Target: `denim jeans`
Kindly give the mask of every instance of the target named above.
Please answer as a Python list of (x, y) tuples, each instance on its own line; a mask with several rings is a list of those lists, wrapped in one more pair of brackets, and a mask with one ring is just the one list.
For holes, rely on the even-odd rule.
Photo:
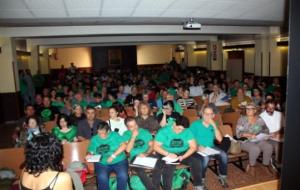
[(97, 178), (97, 180), (98, 190), (109, 190), (109, 177), (112, 172), (113, 172), (116, 174), (117, 182), (117, 190), (126, 190), (127, 186), (128, 176), (128, 163), (127, 159), (124, 160), (117, 163), (108, 165), (104, 165), (100, 163), (95, 163), (95, 170)]
[(228, 158), (227, 153), (220, 149), (221, 148), (213, 147), (216, 150), (220, 151), (220, 154), (209, 156), (203, 156), (199, 155), (201, 160), (202, 172), (202, 177), (205, 178), (205, 174), (207, 169), (210, 158), (215, 158), (219, 163), (219, 175), (227, 176), (227, 170)]
[[(162, 174), (163, 182), (163, 190), (171, 190), (172, 188), (172, 181), (174, 172), (176, 168), (176, 165), (171, 165), (164, 163), (166, 162), (162, 160), (163, 155), (156, 155), (158, 156), (158, 160), (154, 169), (152, 178), (155, 189), (160, 189), (161, 176)], [(202, 185), (201, 166), (199, 157), (196, 156), (196, 153), (187, 158), (180, 163), (190, 166), (193, 179), (193, 185), (196, 186), (200, 186)]]

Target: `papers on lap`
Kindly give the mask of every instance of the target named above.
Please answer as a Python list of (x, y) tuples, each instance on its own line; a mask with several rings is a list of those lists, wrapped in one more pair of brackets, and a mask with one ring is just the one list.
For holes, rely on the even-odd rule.
[(204, 151), (198, 151), (197, 153), (203, 156), (209, 156), (213, 155), (220, 154), (220, 151), (217, 150), (209, 147), (205, 147)]
[(157, 160), (156, 158), (150, 157), (136, 157), (132, 164), (130, 164), (130, 166), (135, 167), (139, 167), (143, 168), (152, 169), (155, 167)]
[(257, 135), (255, 139), (252, 139), (249, 141), (254, 142), (258, 142), (264, 140), (266, 140), (270, 138), (270, 135), (269, 134), (261, 133)]
[(165, 156), (167, 157), (163, 157), (162, 160), (164, 160), (166, 164), (171, 164), (175, 165), (180, 164), (178, 158), (172, 158)]
[(91, 155), (87, 160), (87, 162), (99, 162), (101, 158), (101, 155)]

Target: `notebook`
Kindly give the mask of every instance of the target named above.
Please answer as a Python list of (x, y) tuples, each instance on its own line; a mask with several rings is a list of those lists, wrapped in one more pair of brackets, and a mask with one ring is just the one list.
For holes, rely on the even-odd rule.
[(91, 155), (87, 160), (87, 162), (99, 162), (101, 158), (101, 155)]
[(157, 160), (156, 158), (150, 157), (138, 157), (140, 156), (136, 157), (130, 166), (135, 167), (139, 167), (149, 169), (153, 169), (155, 167)]
[(206, 148), (202, 151), (198, 151), (197, 153), (203, 156), (209, 156), (213, 155), (220, 154), (220, 151), (217, 150), (209, 147), (204, 147)]

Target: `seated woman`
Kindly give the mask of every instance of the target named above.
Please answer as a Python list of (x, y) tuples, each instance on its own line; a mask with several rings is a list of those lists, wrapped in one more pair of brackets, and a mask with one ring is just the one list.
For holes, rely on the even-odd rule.
[(251, 98), (245, 95), (244, 93), (244, 89), (242, 88), (238, 88), (237, 92), (237, 96), (232, 98), (231, 101), (231, 107), (236, 111), (240, 111), (240, 108), (251, 102), (252, 102)]
[(156, 134), (156, 133), (160, 128), (160, 126), (158, 122), (155, 117), (150, 115), (151, 113), (150, 107), (148, 103), (144, 102), (142, 102), (139, 104), (138, 111), (138, 117), (136, 117), (136, 121), (139, 127), (147, 130), (152, 134)]
[(86, 116), (85, 115), (83, 112), (83, 111), (82, 107), (78, 104), (74, 104), (76, 105), (73, 105), (73, 111), (70, 117), (70, 123), (73, 125), (77, 126), (78, 122), (81, 120), (85, 119)]
[(50, 134), (46, 133), (42, 133), (42, 134), (35, 136), (29, 141), (26, 143), (25, 152), (24, 172), (21, 174), (20, 181), (20, 190), (49, 190), (47, 189), (56, 190), (62, 190), (60, 189), (69, 190), (73, 190), (71, 178), (69, 174), (61, 171), (62, 167), (61, 163), (63, 155), (63, 150), (62, 146), (57, 138)]
[(168, 126), (166, 125), (171, 125), (172, 123), (171, 121), (175, 119), (176, 120), (179, 116), (180, 118), (180, 114), (174, 111), (174, 105), (173, 101), (169, 100), (169, 101), (164, 102), (163, 106), (162, 113), (160, 113), (157, 117), (157, 119), (161, 127)]
[(38, 121), (37, 117), (34, 116), (30, 116), (26, 118), (25, 122), (25, 126), (21, 129), (19, 137), (16, 143), (16, 147), (24, 146), (26, 142), (31, 140), (34, 136), (38, 135), (42, 132), (44, 131), (42, 127), (42, 125), (38, 125)]
[(263, 164), (269, 173), (273, 171), (269, 167), (271, 158), (273, 151), (273, 146), (269, 143), (267, 139), (257, 139), (256, 137), (260, 134), (269, 134), (269, 130), (266, 125), (263, 119), (257, 116), (257, 106), (253, 103), (251, 103), (246, 106), (246, 116), (242, 116), (237, 122), (236, 133), (237, 137), (241, 139), (246, 139), (241, 144), (241, 149), (249, 153), (249, 164), (246, 169), (251, 175), (255, 175), (254, 165), (256, 165), (256, 161), (262, 151), (263, 154)]
[(116, 132), (110, 130), (110, 126), (106, 123), (100, 123), (97, 127), (97, 132), (98, 134), (92, 137), (88, 149), (88, 154), (86, 157), (87, 160), (92, 155), (101, 155), (100, 161), (95, 163), (95, 171), (97, 178), (98, 190), (109, 190), (109, 176), (113, 171), (116, 175), (117, 179), (117, 190), (126, 190), (127, 186), (128, 174), (128, 163), (125, 152), (126, 146), (127, 145), (123, 142), (123, 138)]
[(196, 152), (197, 148), (197, 145), (193, 135), (189, 129), (185, 129), (183, 117), (179, 117), (170, 125), (160, 129), (156, 135), (154, 142), (154, 151), (156, 152), (158, 160), (155, 167), (153, 171), (153, 182), (155, 189), (160, 189), (161, 177), (162, 176), (164, 190), (172, 190), (172, 182), (173, 174), (176, 168), (176, 165), (166, 163), (162, 158), (167, 157), (171, 159), (175, 159), (182, 163), (190, 166), (193, 180), (194, 189), (203, 189), (202, 181), (201, 164), (200, 160)]
[(123, 135), (124, 132), (127, 131), (127, 128), (124, 122), (124, 119), (120, 117), (118, 117), (118, 113), (116, 108), (114, 107), (110, 107), (109, 110), (109, 117), (110, 117), (108, 121), (107, 119), (107, 123), (109, 124), (111, 131), (113, 131), (117, 132), (121, 135)]
[(57, 121), (57, 126), (52, 129), (52, 132), (61, 142), (63, 144), (67, 142), (73, 142), (78, 140), (76, 136), (77, 136), (77, 129), (75, 126), (71, 125), (69, 120), (68, 116), (64, 114), (60, 114)]

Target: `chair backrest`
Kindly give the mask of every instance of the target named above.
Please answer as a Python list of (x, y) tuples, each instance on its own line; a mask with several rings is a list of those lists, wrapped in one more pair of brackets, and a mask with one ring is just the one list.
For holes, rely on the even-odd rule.
[(221, 125), (223, 126), (219, 127), (219, 129), (223, 135), (223, 136), (228, 135), (232, 137), (233, 137), (233, 131), (231, 126), (229, 125)]
[(99, 120), (100, 119), (104, 121), (107, 121), (109, 118), (109, 109), (107, 108), (103, 108), (99, 109), (96, 109), (96, 116)]
[(64, 167), (68, 167), (69, 164), (75, 161), (79, 161), (83, 162), (85, 161), (85, 157), (87, 152), (87, 149), (89, 144), (89, 140), (84, 140), (86, 141), (68, 143), (63, 144), (64, 155), (63, 158), (63, 163)]
[(195, 101), (197, 104), (198, 105), (202, 105), (203, 103), (203, 101), (202, 96), (196, 96), (194, 97), (193, 97)]
[(235, 131), (237, 123), (237, 122), (240, 117), (240, 114), (237, 112), (230, 112), (228, 113), (224, 113), (222, 116), (223, 124), (230, 124), (232, 126), (233, 134), (236, 135), (236, 129)]
[(56, 126), (56, 122), (54, 121), (48, 121), (44, 123), (44, 127), (46, 131), (51, 133), (53, 128)]
[(21, 174), (22, 170), (21, 166), (23, 163), (25, 159), (24, 150), (24, 148), (9, 148), (7, 149), (0, 149), (0, 168), (5, 167), (9, 168), (15, 171), (17, 178), (19, 178)]
[(196, 109), (185, 109), (183, 113), (183, 116), (187, 117), (192, 116), (198, 116), (197, 111)]
[(187, 116), (185, 117), (189, 120), (189, 124), (190, 124), (199, 119), (200, 119), (199, 116)]
[(135, 117), (135, 112), (132, 107), (125, 107), (125, 108), (127, 115), (128, 116)]
[(231, 105), (225, 105), (221, 106), (217, 106), (218, 110), (219, 110), (220, 114), (223, 114), (226, 109), (231, 107), (229, 106)]

